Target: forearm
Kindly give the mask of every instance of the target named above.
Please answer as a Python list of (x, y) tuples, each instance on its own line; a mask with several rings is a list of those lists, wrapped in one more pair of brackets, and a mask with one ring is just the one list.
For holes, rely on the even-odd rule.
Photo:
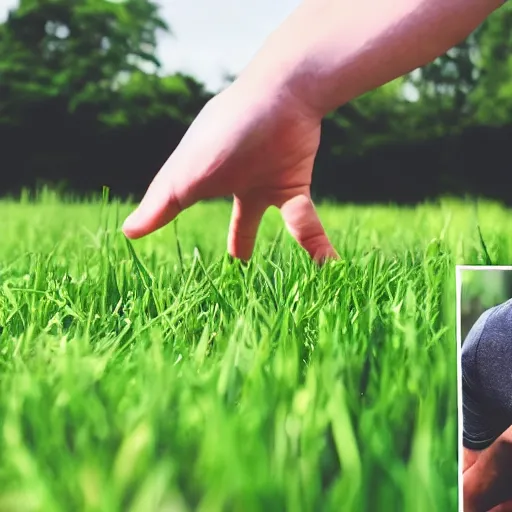
[[(512, 469), (512, 426), (487, 449), (481, 454), (473, 465), (463, 473), (464, 512), (485, 512), (510, 499), (508, 475)], [(505, 470), (507, 475), (502, 475)]]
[(341, 105), (366, 92), (382, 85), (433, 60), (466, 38), (490, 14), (502, 4), (501, 0), (351, 0), (305, 0), (301, 5), (270, 38), (239, 79), (256, 87), (267, 87), (273, 84), (285, 85), (295, 95), (300, 97), (322, 116)]

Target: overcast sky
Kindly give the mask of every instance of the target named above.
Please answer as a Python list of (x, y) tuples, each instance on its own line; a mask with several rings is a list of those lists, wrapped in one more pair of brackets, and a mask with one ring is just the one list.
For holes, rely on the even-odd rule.
[[(209, 89), (215, 91), (221, 86), (223, 73), (237, 73), (246, 65), (268, 36), (299, 4), (301, 0), (160, 0), (162, 16), (172, 28), (174, 36), (161, 38), (158, 53), (166, 72), (180, 71), (193, 75), (207, 85)], [(8, 9), (17, 5), (19, 0), (0, 0), (0, 21), (4, 20)]]

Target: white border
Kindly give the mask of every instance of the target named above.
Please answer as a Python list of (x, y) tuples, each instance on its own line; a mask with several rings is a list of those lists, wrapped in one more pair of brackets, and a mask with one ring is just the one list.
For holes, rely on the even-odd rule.
[(459, 512), (464, 512), (463, 507), (463, 480), (462, 471), (463, 463), (462, 428), (463, 424), (462, 405), (462, 393), (461, 356), (461, 346), (462, 342), (461, 335), (461, 303), (462, 281), (462, 272), (466, 270), (477, 271), (512, 271), (512, 266), (484, 266), (456, 265), (456, 308), (457, 320), (456, 324), (457, 332), (457, 383), (458, 389), (457, 393), (458, 421), (458, 451), (459, 455), (458, 466), (458, 480)]

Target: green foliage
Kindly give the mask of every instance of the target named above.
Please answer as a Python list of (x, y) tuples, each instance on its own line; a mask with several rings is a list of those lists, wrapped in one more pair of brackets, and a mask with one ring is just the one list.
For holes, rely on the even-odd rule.
[(498, 270), (495, 268), (483, 268), (475, 270), (461, 270), (461, 339), (463, 343), (472, 326), (484, 311), (504, 302), (512, 298), (512, 271), (508, 270)]
[[(464, 41), (430, 63), (385, 86), (370, 92), (352, 102), (351, 108), (343, 107), (329, 117), (340, 131), (332, 151), (333, 155), (349, 152), (363, 153), (372, 147), (444, 136), (460, 132), (466, 126), (477, 123), (503, 125), (512, 122), (512, 4), (508, 3), (487, 19), (484, 24)], [(409, 102), (404, 95), (404, 87), (410, 87), (418, 98)]]
[(471, 113), (468, 104), (468, 96), (477, 84), (478, 75), (474, 61), (474, 54), (478, 48), (476, 36), (474, 32), (464, 41), (430, 63), (412, 73), (408, 77), (409, 82), (416, 87), (420, 96), (422, 105), (422, 113), (429, 116), (429, 122), (435, 121), (437, 126), (449, 125), (452, 129), (462, 124), (460, 116), (466, 116)]
[[(420, 512), (455, 510), (457, 505), (457, 419), (454, 269), (454, 262), (480, 263), (482, 256), (476, 228), (468, 222), (468, 206), (451, 201), (410, 209), (319, 206), (319, 213), (342, 259), (318, 270), (287, 236), (275, 239), (281, 223), (277, 211), (270, 210), (264, 219), (255, 256), (248, 266), (230, 263), (224, 254), (230, 206), (219, 201), (184, 211), (176, 231), (170, 226), (129, 246), (117, 229), (130, 207), (116, 202), (64, 203), (45, 190), (36, 202), (0, 201), (0, 215), (6, 220), (0, 251), (0, 415), (3, 424), (0, 439), (0, 511), (83, 511), (232, 510), (356, 511), (397, 510)], [(488, 248), (496, 262), (511, 256), (509, 237), (497, 250), (496, 241), (511, 215), (495, 205), (483, 205), (482, 226), (493, 225)], [(215, 228), (204, 231), (204, 218)]]
[(512, 118), (512, 5), (507, 2), (499, 11), (485, 22), (478, 34), (478, 48), (476, 66), (479, 73), (479, 78), (477, 86), (471, 94), (470, 98), (476, 120), (481, 123), (498, 125), (510, 123)]
[(135, 71), (130, 77), (118, 90), (116, 96), (104, 106), (99, 115), (99, 120), (108, 126), (133, 126), (142, 125), (155, 119), (170, 118), (189, 125), (197, 115), (202, 106), (212, 97), (201, 84), (190, 77), (180, 74), (163, 77), (148, 74), (141, 71)]
[(368, 93), (341, 107), (327, 116), (328, 125), (330, 130), (338, 135), (337, 141), (333, 141), (332, 148), (333, 155), (338, 155), (346, 153), (359, 153), (365, 149), (384, 144), (396, 139), (398, 133), (408, 137), (411, 133), (407, 121), (407, 110), (410, 105), (402, 96), (403, 79), (399, 79), (385, 85), (377, 90)]
[[(18, 8), (11, 11), (6, 22), (0, 26), (0, 123), (28, 123), (29, 114), (48, 101), (57, 101), (71, 111), (86, 105), (94, 105), (100, 121), (109, 126), (144, 124), (151, 119), (167, 116), (189, 123), (209, 96), (202, 85), (190, 78), (179, 75), (172, 77), (160, 77), (153, 73), (160, 66), (155, 54), (157, 30), (170, 31), (159, 15), (157, 4), (150, 0), (128, 0), (120, 2), (101, 0), (22, 0)], [(361, 153), (373, 147), (411, 140), (442, 136), (459, 130), (469, 123), (504, 124), (512, 118), (512, 82), (510, 58), (511, 51), (512, 6), (507, 4), (492, 16), (469, 38), (430, 64), (404, 77), (359, 98), (330, 115), (327, 124), (332, 145), (332, 156), (348, 152)], [(404, 96), (404, 85), (418, 95), (417, 101), (408, 101)]]
[[(70, 172), (79, 173), (76, 156), (86, 151), (93, 161), (102, 160), (107, 142), (112, 147), (128, 147), (136, 140), (150, 148), (157, 161), (150, 166), (160, 165), (164, 153), (176, 147), (190, 123), (213, 94), (194, 78), (182, 75), (160, 76), (155, 52), (157, 32), (170, 30), (160, 17), (156, 2), (149, 0), (23, 0), (0, 27), (0, 131), (11, 147), (11, 162), (23, 169), (26, 185), (42, 178), (49, 181), (68, 180)], [(451, 193), (474, 193), (476, 180), (461, 181), (465, 164), (460, 155), (467, 152), (466, 141), (499, 140), (494, 132), (470, 132), (474, 125), (499, 125), (502, 136), (512, 121), (512, 66), (511, 55), (512, 2), (495, 13), (469, 38), (429, 65), (358, 98), (328, 115), (323, 127), (322, 148), (317, 163), (319, 182), (331, 183), (334, 170), (365, 160), (365, 174), (393, 174), (381, 164), (392, 152), (410, 155), (428, 140), (435, 156), (428, 164), (434, 173), (427, 196), (432, 197), (443, 187)], [(15, 149), (26, 141), (31, 141), (33, 153), (20, 160)], [(40, 137), (51, 119), (53, 137)], [(86, 137), (89, 141), (85, 150), (80, 144)], [(164, 131), (169, 134), (167, 139), (159, 138)], [(235, 77), (226, 76), (226, 85)], [(469, 139), (456, 136), (468, 133)], [(128, 192), (141, 193), (135, 187)], [(152, 138), (152, 142), (144, 141), (145, 136)], [(400, 171), (398, 162), (391, 165)]]
[(482, 310), (489, 308), (507, 300), (510, 290), (508, 284), (510, 271), (490, 270), (462, 270), (462, 293), (461, 297), (463, 309), (470, 307), (473, 301), (477, 300), (480, 304)]
[(22, 111), (51, 98), (65, 98), (71, 111), (81, 104), (108, 100), (121, 80), (148, 63), (158, 68), (159, 63), (154, 56), (157, 30), (168, 30), (167, 26), (159, 16), (157, 5), (149, 0), (127, 0), (122, 3), (114, 3), (103, 0), (21, 0), (19, 8), (10, 12), (7, 21), (0, 26), (0, 110), (4, 119), (17, 119)]

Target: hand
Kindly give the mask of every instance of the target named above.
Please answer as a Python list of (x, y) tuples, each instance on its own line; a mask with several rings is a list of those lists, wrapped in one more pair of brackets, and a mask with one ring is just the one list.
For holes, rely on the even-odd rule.
[(338, 257), (325, 233), (310, 197), (310, 188), (313, 165), (319, 144), (321, 116), (316, 114), (284, 87), (257, 92), (252, 88), (235, 83), (215, 97), (206, 105), (192, 124), (182, 141), (155, 178), (138, 208), (125, 222), (123, 230), (127, 237), (134, 239), (144, 236), (162, 227), (174, 219), (180, 212), (201, 200), (234, 195), (234, 201), (228, 239), (228, 251), (233, 256), (247, 261), (252, 254), (261, 217), (269, 206), (279, 207), (289, 232), (316, 261)]
[(473, 464), (463, 473), (464, 485), (464, 512), (501, 512), (512, 511), (512, 489), (510, 485), (510, 481), (512, 466), (512, 426), (497, 440), (488, 448), (480, 453)]
[[(463, 451), (463, 474), (473, 466), (478, 460), (482, 453), (464, 448)], [(489, 512), (512, 512), (512, 500), (500, 504), (491, 509)], [(475, 506), (470, 503), (465, 503), (465, 512), (471, 512), (471, 510), (478, 510)], [(471, 501), (471, 496), (468, 500)]]

